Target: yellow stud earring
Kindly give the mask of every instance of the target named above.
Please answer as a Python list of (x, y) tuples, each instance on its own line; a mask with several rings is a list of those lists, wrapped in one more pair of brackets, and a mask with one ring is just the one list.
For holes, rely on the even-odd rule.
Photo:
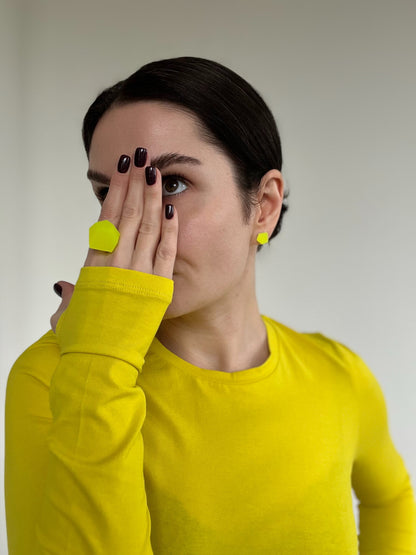
[(257, 235), (257, 239), (258, 243), (262, 245), (268, 243), (268, 233), (266, 232), (262, 232), (264, 233), (260, 233)]

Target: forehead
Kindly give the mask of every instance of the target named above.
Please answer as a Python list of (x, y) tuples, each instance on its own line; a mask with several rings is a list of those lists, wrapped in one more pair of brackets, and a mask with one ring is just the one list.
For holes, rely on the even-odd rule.
[(197, 117), (172, 104), (153, 101), (141, 101), (121, 106), (113, 107), (104, 114), (98, 123), (93, 134), (90, 150), (90, 161), (106, 159), (116, 159), (123, 153), (130, 154), (139, 146), (146, 147), (150, 152), (167, 151), (180, 152), (191, 149), (205, 149), (210, 146), (201, 139)]

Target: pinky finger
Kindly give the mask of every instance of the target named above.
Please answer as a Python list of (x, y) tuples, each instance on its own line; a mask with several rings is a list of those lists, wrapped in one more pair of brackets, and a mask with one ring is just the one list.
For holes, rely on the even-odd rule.
[[(172, 279), (173, 277), (173, 271), (177, 253), (178, 233), (178, 219), (177, 212), (171, 204), (173, 211), (173, 216), (170, 220), (166, 218), (166, 214), (162, 221), (161, 238), (155, 254), (153, 274)], [(168, 205), (166, 205), (166, 211)]]

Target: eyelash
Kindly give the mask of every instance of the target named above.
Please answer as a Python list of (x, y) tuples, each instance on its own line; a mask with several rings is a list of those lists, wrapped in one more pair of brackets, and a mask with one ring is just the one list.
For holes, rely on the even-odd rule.
[[(183, 182), (186, 186), (188, 189), (188, 185), (186, 185), (187, 181), (185, 177), (179, 173), (174, 173), (176, 174), (171, 174), (163, 175), (162, 178), (162, 187), (164, 182), (164, 181), (168, 179), (168, 178), (172, 179), (177, 179)], [(98, 199), (100, 202), (104, 202), (106, 197), (108, 193), (109, 187), (100, 187), (97, 191), (96, 195)], [(169, 195), (163, 195), (166, 196), (178, 196), (185, 192), (187, 189), (184, 190), (178, 193), (173, 193)]]

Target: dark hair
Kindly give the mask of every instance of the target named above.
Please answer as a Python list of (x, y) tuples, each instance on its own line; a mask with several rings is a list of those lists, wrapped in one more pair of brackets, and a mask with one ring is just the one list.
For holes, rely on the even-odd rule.
[[(229, 156), (234, 170), (234, 176), (242, 203), (244, 223), (248, 224), (252, 207), (258, 203), (257, 198), (258, 186), (263, 175), (268, 171), (275, 168), (280, 171), (282, 166), (282, 156), (280, 139), (275, 120), (270, 110), (258, 92), (246, 81), (235, 72), (215, 61), (196, 57), (178, 57), (148, 63), (127, 78), (102, 91), (89, 108), (83, 120), (82, 135), (85, 149), (88, 157), (92, 138), (96, 125), (107, 110), (111, 108), (144, 100), (164, 101), (173, 104), (194, 116), (203, 140), (219, 148)], [(280, 231), (284, 214), (288, 208), (287, 204), (283, 203), (278, 221), (269, 239), (275, 237)], [(284, 200), (288, 195), (288, 191), (284, 191)], [(258, 251), (263, 246), (258, 245)]]

